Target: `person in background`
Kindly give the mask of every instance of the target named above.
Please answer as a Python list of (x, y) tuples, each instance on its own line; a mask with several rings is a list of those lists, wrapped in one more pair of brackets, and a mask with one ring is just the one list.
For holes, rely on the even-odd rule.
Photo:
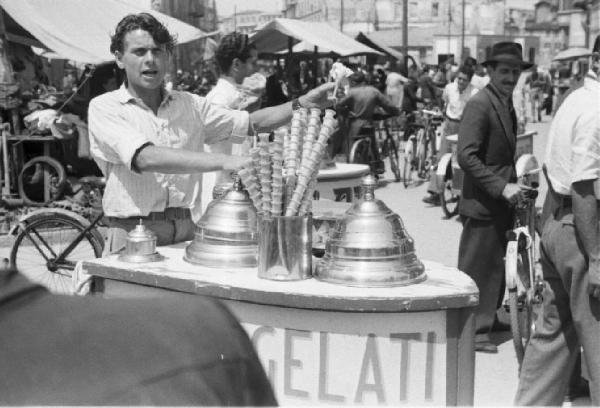
[(477, 62), (477, 60), (471, 57), (467, 57), (464, 62), (464, 65), (472, 66), (470, 67), (474, 69), (474, 74), (471, 83), (472, 85), (479, 90), (483, 89), (483, 88), (489, 84), (490, 78), (486, 71), (485, 67)]
[(545, 159), (547, 179), (549, 186), (544, 206), (542, 235), (540, 252), (545, 284), (541, 309), (543, 324), (536, 325), (524, 355), (515, 402), (519, 406), (532, 405), (559, 406), (563, 404), (570, 373), (575, 365), (581, 346), (589, 375), (589, 384), (592, 407), (600, 405), (600, 103), (600, 52), (595, 52), (592, 58), (591, 71), (584, 80), (584, 85), (571, 94), (557, 111), (550, 128)]
[[(249, 105), (245, 102), (244, 93), (241, 87), (244, 79), (254, 74), (257, 70), (258, 54), (256, 48), (249, 40), (248, 35), (234, 32), (224, 36), (219, 43), (215, 52), (215, 58), (221, 74), (216, 84), (206, 96), (207, 101), (214, 105), (230, 109), (253, 111), (257, 109), (256, 105)], [(202, 196), (201, 201), (202, 213), (213, 199), (213, 190), (216, 185), (231, 183), (231, 171), (221, 171), (219, 172), (208, 172), (203, 175)], [(248, 138), (241, 143), (233, 144), (231, 139), (205, 145), (204, 150), (208, 152), (240, 156), (249, 155), (250, 141)]]
[(116, 253), (125, 246), (128, 232), (142, 221), (157, 237), (157, 246), (190, 240), (194, 237), (195, 225), (201, 215), (202, 173), (222, 170), (233, 171), (251, 163), (250, 157), (203, 152), (204, 144), (235, 138), (243, 140), (256, 132), (268, 131), (288, 123), (291, 119), (293, 110), (302, 107), (326, 107), (331, 103), (326, 96), (334, 85), (326, 84), (288, 103), (251, 112), (233, 110), (214, 105), (198, 95), (177, 91), (167, 92), (164, 88), (164, 79), (175, 43), (174, 39), (165, 26), (149, 13), (127, 15), (117, 25), (110, 47), (119, 68), (125, 70), (126, 80), (119, 89), (94, 98), (90, 103), (88, 116), (91, 154), (106, 178), (106, 185), (103, 197), (103, 208), (108, 225), (106, 253)]
[(424, 69), (422, 73), (418, 79), (418, 88), (420, 91), (420, 96), (425, 104), (432, 104), (439, 107), (439, 102), (436, 88), (433, 82), (432, 78), (435, 73), (434, 69)]
[(15, 270), (1, 268), (0, 273), (0, 388), (0, 406), (273, 406), (277, 403), (263, 368), (246, 333), (231, 313), (218, 301), (209, 297), (176, 295), (150, 299), (105, 299), (97, 297), (75, 297), (50, 294), (45, 288), (30, 282)]
[(458, 138), (457, 158), (464, 175), (459, 211), (462, 218), (463, 228), (459, 244), (458, 267), (473, 279), (479, 288), (480, 300), (475, 312), (475, 322), (476, 328), (475, 349), (480, 352), (497, 353), (497, 347), (489, 337), (504, 290), (504, 257), (507, 243), (505, 233), (513, 226), (513, 206), (523, 199), (522, 187), (517, 184), (515, 164), (517, 121), (512, 100), (512, 94), (522, 70), (533, 65), (522, 60), (522, 49), (519, 43), (501, 42), (493, 45), (490, 58), (484, 63), (490, 77), (490, 83), (467, 101), (459, 127)]
[[(379, 108), (392, 115), (400, 115), (400, 110), (390, 100), (375, 87), (366, 83), (366, 78), (362, 72), (356, 72), (349, 76), (350, 88), (346, 95), (338, 102), (337, 108), (343, 119), (342, 120), (344, 124), (343, 128), (348, 130), (337, 132), (333, 140), (333, 148), (332, 157), (340, 153), (349, 154), (349, 147), (359, 133), (362, 126), (372, 121), (376, 109)], [(378, 164), (380, 170), (383, 166), (383, 162)]]
[[(459, 70), (457, 80), (445, 86), (442, 97), (444, 108), (443, 110), (445, 119), (444, 119), (440, 143), (440, 147), (437, 153), (437, 163), (444, 154), (449, 152), (449, 146), (446, 140), (447, 135), (457, 134), (464, 109), (468, 100), (477, 93), (477, 89), (471, 85), (471, 80), (473, 75), (473, 71), (471, 67), (467, 65), (462, 65)], [(423, 202), (434, 205), (440, 205), (440, 197), (443, 187), (443, 179), (433, 172), (428, 189), (429, 195), (423, 198)]]

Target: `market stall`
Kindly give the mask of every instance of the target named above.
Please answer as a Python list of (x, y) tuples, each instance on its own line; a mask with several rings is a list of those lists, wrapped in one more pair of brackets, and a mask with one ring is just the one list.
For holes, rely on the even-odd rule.
[(319, 171), (327, 141), (336, 125), (332, 110), (326, 110), (321, 123), (321, 110), (300, 108), (293, 113), (290, 128), (279, 128), (270, 140), (270, 134), (259, 134), (259, 144), (249, 151), (253, 161), (238, 172), (230, 189), (211, 202), (196, 225), (193, 241), (156, 248), (156, 236), (140, 222), (129, 234), (125, 249), (114, 256), (84, 262), (75, 277), (77, 288), (87, 282), (95, 293), (107, 297), (178, 296), (182, 293), (207, 295), (220, 299), (234, 312), (254, 344), (281, 405), (304, 404), (468, 405), (473, 403), (474, 359), (474, 308), (478, 302), (478, 291), (472, 279), (454, 268), (419, 260), (413, 241), (400, 217), (374, 196), (378, 181), (372, 174), (361, 178), (360, 196), (351, 203), (313, 201), (313, 193), (318, 186)]

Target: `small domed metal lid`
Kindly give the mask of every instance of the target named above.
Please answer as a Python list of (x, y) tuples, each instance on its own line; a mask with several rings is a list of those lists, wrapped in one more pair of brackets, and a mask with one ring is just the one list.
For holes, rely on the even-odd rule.
[(143, 224), (142, 219), (140, 219), (139, 224), (132, 230), (128, 234), (127, 239), (131, 241), (139, 242), (144, 241), (151, 241), (156, 239), (156, 234), (151, 230), (146, 228)]
[(406, 230), (400, 217), (389, 209), (382, 201), (375, 198), (374, 192), (378, 180), (370, 175), (363, 178), (361, 198), (346, 213), (343, 219), (338, 221), (326, 245), (325, 255), (317, 267), (315, 277), (328, 282), (367, 287), (404, 285), (418, 282), (425, 279), (424, 266), (416, 256), (414, 248), (414, 242)]

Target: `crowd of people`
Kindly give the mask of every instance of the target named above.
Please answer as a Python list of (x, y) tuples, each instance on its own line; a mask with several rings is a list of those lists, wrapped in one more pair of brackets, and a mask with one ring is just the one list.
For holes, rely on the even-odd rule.
[[(110, 48), (127, 81), (91, 100), (87, 114), (91, 154), (106, 178), (103, 207), (108, 227), (107, 254), (119, 252), (140, 219), (156, 234), (158, 246), (193, 240), (195, 227), (212, 190), (230, 172), (250, 164), (247, 140), (257, 132), (270, 131), (290, 122), (294, 109), (330, 107), (334, 84), (315, 74), (305, 62), (286, 84), (278, 66), (271, 75), (257, 76), (258, 52), (246, 35), (234, 33), (223, 36), (215, 53), (220, 75), (178, 73), (171, 84), (168, 77), (169, 61), (176, 40), (152, 14), (142, 13), (124, 17), (115, 29)], [(186, 299), (154, 305), (150, 302), (109, 302), (50, 298), (41, 289), (21, 280), (15, 271), (0, 271), (0, 307), (10, 312), (0, 322), (12, 341), (0, 350), (5, 375), (0, 377), (0, 402), (11, 404), (97, 404), (276, 405), (276, 401), (254, 350), (236, 320), (217, 302)], [(350, 121), (342, 138), (352, 138), (365, 121), (371, 120), (378, 107), (393, 115), (410, 115), (421, 106), (439, 107), (444, 116), (440, 154), (446, 151), (445, 136), (458, 132), (457, 160), (464, 172), (460, 206), (463, 228), (460, 240), (458, 268), (473, 279), (481, 293), (475, 312), (475, 351), (498, 352), (490, 337), (503, 288), (506, 233), (512, 226), (514, 204), (524, 200), (525, 187), (517, 183), (515, 164), (516, 138), (526, 114), (513, 103), (521, 75), (533, 65), (523, 59), (521, 45), (511, 42), (495, 43), (488, 58), (480, 63), (469, 57), (460, 66), (452, 63), (430, 67), (412, 67), (404, 75), (388, 66), (376, 67), (354, 66), (346, 91), (337, 96), (338, 113)], [(516, 401), (517, 405), (560, 405), (581, 346), (588, 367), (592, 404), (600, 404), (600, 225), (600, 129), (598, 118), (600, 55), (596, 53), (584, 83), (561, 103), (551, 127), (545, 161), (550, 192), (546, 198), (541, 247), (541, 261), (546, 283), (542, 312), (545, 324), (534, 332), (525, 354)], [(540, 120), (538, 109), (555, 110), (547, 105), (548, 81), (535, 68), (525, 81), (532, 120)], [(427, 202), (435, 204), (440, 182), (432, 177)], [(97, 375), (77, 371), (86, 366), (71, 364), (77, 359), (99, 369)], [(272, 88), (279, 91), (277, 104), (264, 95), (272, 76)], [(68, 315), (74, 319), (49, 325), (50, 319)], [(48, 335), (52, 339), (53, 353), (45, 353)], [(200, 322), (185, 320), (202, 310)], [(74, 334), (70, 342), (61, 343), (63, 333)], [(124, 327), (132, 328), (126, 337), (116, 333)], [(133, 342), (144, 355), (131, 354)], [(171, 356), (176, 363), (166, 365), (163, 356)], [(215, 177), (202, 179), (204, 172)]]

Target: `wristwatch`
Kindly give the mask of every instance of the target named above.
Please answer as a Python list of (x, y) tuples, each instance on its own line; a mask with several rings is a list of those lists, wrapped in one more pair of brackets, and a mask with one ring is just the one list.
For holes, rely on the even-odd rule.
[(302, 106), (299, 100), (299, 98), (295, 98), (293, 99), (292, 100), (292, 110), (295, 111), (301, 108), (302, 108)]

